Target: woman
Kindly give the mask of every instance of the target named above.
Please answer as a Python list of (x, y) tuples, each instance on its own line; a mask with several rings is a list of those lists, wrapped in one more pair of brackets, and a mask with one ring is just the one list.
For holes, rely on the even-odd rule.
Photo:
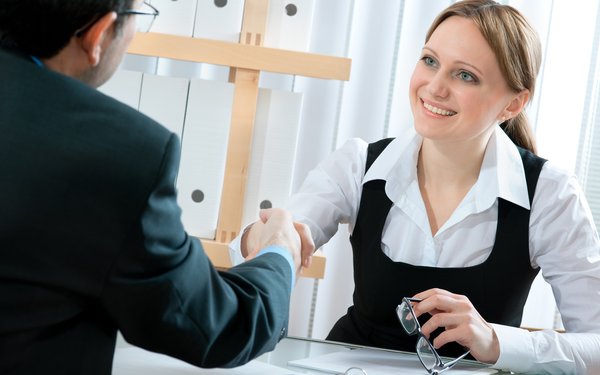
[[(426, 337), (439, 328), (443, 332), (431, 341), (437, 349), (454, 341), (467, 349), (476, 360), (518, 372), (579, 373), (600, 373), (600, 244), (587, 204), (575, 178), (535, 155), (535, 144), (523, 109), (533, 96), (542, 52), (537, 34), (517, 10), (490, 0), (468, 0), (455, 3), (442, 12), (432, 25), (409, 85), (415, 133), (369, 145), (358, 139), (351, 140), (313, 171), (288, 206), (297, 221), (308, 224), (317, 248), (334, 236), (339, 223), (349, 223), (354, 257), (355, 303), (333, 328), (327, 339), (358, 344), (414, 351), (416, 339), (401, 328), (394, 310), (406, 296), (422, 300), (412, 304), (416, 316), (430, 317), (421, 327)], [(531, 283), (539, 270), (552, 286), (567, 333), (559, 334), (553, 331), (529, 332), (518, 328)], [(252, 254), (254, 234), (261, 230), (256, 224), (242, 242)]]

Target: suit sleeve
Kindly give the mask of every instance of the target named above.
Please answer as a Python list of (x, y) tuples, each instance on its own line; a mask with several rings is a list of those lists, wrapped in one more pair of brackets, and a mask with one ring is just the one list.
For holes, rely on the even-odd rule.
[(198, 239), (187, 236), (181, 223), (174, 182), (178, 167), (179, 145), (177, 137), (172, 137), (166, 147), (163, 163), (146, 205), (108, 276), (102, 298), (102, 302), (127, 341), (139, 347), (169, 355), (201, 367), (231, 367), (240, 365), (265, 352), (272, 350), (285, 333), (289, 310), (292, 271), (287, 260), (279, 254), (269, 253), (224, 272), (214, 270)]

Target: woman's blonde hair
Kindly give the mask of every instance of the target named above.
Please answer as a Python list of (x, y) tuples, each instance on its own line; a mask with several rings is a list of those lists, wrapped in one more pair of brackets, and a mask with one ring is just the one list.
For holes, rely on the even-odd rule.
[[(464, 17), (471, 20), (476, 24), (493, 51), (499, 64), (501, 72), (511, 89), (516, 93), (526, 89), (530, 91), (530, 101), (534, 94), (536, 80), (541, 64), (541, 44), (537, 33), (522, 14), (512, 7), (500, 4), (492, 0), (465, 0), (454, 3), (439, 14), (430, 27), (426, 36), (426, 43), (441, 23), (448, 18), (454, 16)], [(501, 127), (516, 145), (535, 153), (536, 149), (534, 136), (527, 117), (523, 110), (518, 116), (502, 123)]]

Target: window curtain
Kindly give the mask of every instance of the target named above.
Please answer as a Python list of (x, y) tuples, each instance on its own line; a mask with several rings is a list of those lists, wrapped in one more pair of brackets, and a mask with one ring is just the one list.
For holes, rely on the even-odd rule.
[(578, 149), (576, 170), (591, 208), (594, 219), (597, 227), (600, 222), (600, 166), (598, 162), (600, 159), (600, 114), (599, 110), (600, 102), (600, 57), (599, 53), (600, 29), (600, 7), (596, 18), (596, 22), (591, 53), (588, 85), (587, 87)]

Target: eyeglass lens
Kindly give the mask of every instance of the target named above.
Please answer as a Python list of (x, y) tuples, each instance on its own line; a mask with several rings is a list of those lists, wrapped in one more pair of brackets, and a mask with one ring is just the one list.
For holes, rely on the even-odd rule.
[(398, 309), (398, 314), (402, 325), (405, 330), (408, 334), (414, 334), (417, 330), (417, 324), (411, 309), (406, 301), (403, 301)]
[(154, 13), (154, 9), (149, 6), (145, 1), (138, 10), (141, 14), (136, 15), (136, 31), (141, 32), (149, 32), (156, 17), (153, 13)]
[(141, 32), (149, 32), (151, 28), (154, 19), (153, 15), (152, 17), (145, 17), (138, 15), (136, 17), (136, 31)]
[(422, 335), (417, 342), (417, 352), (419, 355), (423, 364), (426, 368), (430, 369), (434, 368), (437, 364), (437, 359), (430, 344)]

